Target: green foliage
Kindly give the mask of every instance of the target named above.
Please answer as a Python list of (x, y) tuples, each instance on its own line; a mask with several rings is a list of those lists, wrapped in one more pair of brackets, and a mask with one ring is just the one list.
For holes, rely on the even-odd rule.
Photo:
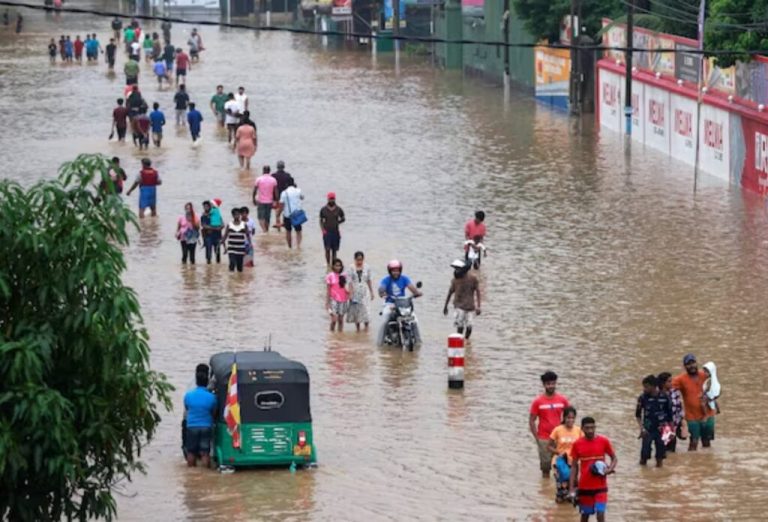
[[(768, 16), (768, 0), (711, 0), (707, 22), (705, 26), (705, 47), (709, 49), (718, 49), (736, 51), (760, 50), (768, 54), (768, 26), (765, 21)], [(748, 53), (734, 55), (720, 56), (716, 59), (719, 66), (726, 67), (733, 65), (736, 60), (748, 61), (752, 58)]]
[(136, 225), (135, 218), (113, 191), (96, 189), (96, 182), (108, 183), (108, 161), (101, 155), (83, 155), (61, 167), (58, 180), (39, 182), (27, 190), (9, 180), (0, 182), (0, 314), (0, 519), (45, 521), (62, 519), (113, 518), (116, 512), (112, 489), (115, 483), (142, 469), (139, 457), (142, 445), (151, 439), (160, 420), (158, 404), (170, 410), (169, 385), (163, 375), (149, 370), (149, 349), (136, 294), (122, 284), (121, 275), (126, 267), (120, 247), (129, 244), (125, 228)]
[[(556, 43), (559, 39), (560, 25), (564, 16), (570, 14), (571, 6), (571, 0), (514, 0), (514, 7), (519, 16), (523, 19), (527, 30), (537, 39), (545, 39)], [(581, 8), (583, 19), (580, 24), (586, 27), (586, 34), (595, 35), (600, 30), (603, 17), (613, 18), (622, 15), (626, 10), (621, 0), (581, 0)]]

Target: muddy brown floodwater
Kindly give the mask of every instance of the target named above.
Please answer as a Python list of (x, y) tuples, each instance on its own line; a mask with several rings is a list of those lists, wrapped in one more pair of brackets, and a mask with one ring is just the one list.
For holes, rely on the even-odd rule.
[[(629, 158), (619, 137), (606, 132), (598, 136), (588, 119), (582, 126), (515, 93), (505, 104), (501, 91), (404, 57), (398, 76), (390, 57), (326, 48), (310, 37), (203, 28), (207, 50), (189, 74), (189, 92), (204, 110), (203, 144), (193, 149), (186, 133), (169, 124), (163, 149), (148, 152), (166, 182), (159, 189), (159, 219), (145, 219), (126, 251), (129, 268), (125, 281), (138, 292), (151, 339), (153, 368), (165, 372), (177, 389), (156, 439), (142, 454), (149, 471), (121, 489), (118, 514), (122, 520), (574, 520), (575, 509), (553, 504), (553, 484), (539, 479), (536, 450), (527, 428), (528, 405), (540, 388), (537, 376), (548, 368), (560, 373), (560, 388), (584, 414), (596, 416), (599, 431), (613, 439), (620, 460), (617, 474), (610, 478), (611, 520), (764, 520), (766, 506), (766, 407), (768, 258), (768, 224), (763, 200), (703, 177), (695, 184), (692, 170), (636, 143)], [(274, 350), (306, 363), (312, 377), (312, 404), (319, 468), (309, 471), (269, 470), (226, 474), (186, 468), (178, 447), (183, 393), (192, 383), (194, 365), (223, 349), (261, 349), (270, 334)], [(20, 38), (0, 27), (0, 135), (3, 175), (26, 184), (54, 176), (57, 165), (83, 151), (119, 155), (133, 178), (142, 156), (130, 144), (107, 143), (111, 107), (123, 88), (123, 75), (108, 76), (105, 66), (50, 66), (45, 52), (49, 37), (97, 31), (105, 43), (110, 20), (68, 15), (56, 19), (31, 12)], [(185, 202), (221, 197), (225, 208), (248, 204), (254, 174), (240, 172), (206, 106), (217, 84), (246, 86), (259, 130), (260, 148), (253, 165), (284, 160), (304, 191), (310, 220), (301, 251), (288, 251), (276, 232), (256, 239), (256, 268), (234, 277), (222, 266), (182, 267), (173, 228)], [(370, 334), (329, 334), (324, 304), (324, 264), (316, 215), (328, 190), (334, 190), (347, 215), (341, 255), (348, 264), (355, 250), (364, 250), (377, 279), (391, 257), (403, 259), (406, 273), (424, 282), (425, 297), (416, 303), (426, 342), (412, 355), (375, 347)], [(724, 391), (715, 444), (710, 451), (672, 455), (663, 469), (640, 469), (633, 406), (644, 374), (681, 370), (681, 355), (690, 351), (717, 363)], [(480, 277), (486, 300), (467, 358), (466, 387), (462, 394), (447, 391), (445, 341), (453, 326), (440, 312), (451, 274), (449, 262), (460, 254), (463, 222), (479, 207), (488, 212), (488, 256)], [(172, 115), (172, 91), (159, 91), (142, 64), (145, 95)], [(174, 26), (175, 41), (190, 28)]]

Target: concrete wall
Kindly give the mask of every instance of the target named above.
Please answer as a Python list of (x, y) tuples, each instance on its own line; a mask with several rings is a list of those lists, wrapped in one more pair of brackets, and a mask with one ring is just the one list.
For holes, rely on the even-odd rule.
[[(768, 116), (763, 110), (742, 106), (710, 93), (702, 96), (701, 108), (697, 107), (697, 90), (695, 84), (678, 85), (674, 78), (657, 77), (650, 71), (639, 71), (633, 74), (632, 89), (632, 140), (647, 147), (658, 150), (692, 166), (698, 164), (700, 171), (729, 183), (768, 196)], [(624, 68), (611, 60), (602, 60), (598, 63), (597, 102), (596, 117), (602, 132), (625, 133), (625, 118), (623, 108), (626, 100)]]
[[(503, 28), (503, 0), (486, 0), (484, 6), (484, 17), (462, 16), (461, 34), (450, 34), (451, 13), (447, 9), (440, 12), (436, 22), (436, 36), (452, 39), (467, 39), (481, 41), (504, 41)], [(504, 46), (467, 44), (462, 46), (461, 55), (461, 67), (465, 74), (472, 76), (478, 76), (496, 83), (502, 84), (504, 71)], [(534, 53), (533, 48), (509, 48), (510, 79), (516, 86), (533, 92), (535, 84)], [(533, 39), (523, 27), (523, 23), (512, 10), (510, 18), (509, 39), (510, 43), (534, 43)], [(449, 67), (450, 55), (446, 45), (437, 46), (439, 63), (445, 67)]]

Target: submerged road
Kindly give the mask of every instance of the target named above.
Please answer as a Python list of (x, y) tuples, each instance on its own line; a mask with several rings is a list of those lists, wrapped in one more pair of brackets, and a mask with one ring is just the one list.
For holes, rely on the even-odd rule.
[[(694, 180), (690, 169), (637, 145), (627, 158), (619, 136), (595, 133), (589, 120), (577, 131), (572, 120), (516, 94), (505, 104), (500, 90), (436, 70), (419, 60), (404, 58), (398, 76), (390, 57), (323, 48), (315, 38), (204, 28), (206, 50), (187, 78), (191, 97), (204, 111), (203, 142), (192, 149), (187, 132), (173, 128), (172, 90), (159, 91), (142, 62), (142, 87), (149, 102), (160, 101), (169, 122), (163, 148), (148, 151), (165, 182), (159, 189), (158, 219), (145, 219), (126, 252), (129, 268), (125, 281), (137, 290), (151, 339), (153, 368), (165, 372), (176, 387), (174, 412), (166, 414), (157, 438), (142, 454), (149, 473), (122, 487), (118, 511), (122, 520), (574, 520), (574, 508), (554, 505), (554, 484), (540, 480), (536, 450), (528, 430), (528, 406), (541, 387), (537, 377), (548, 368), (560, 374), (559, 388), (583, 414), (597, 417), (598, 431), (612, 438), (621, 462), (610, 482), (610, 520), (759, 520), (768, 506), (760, 484), (765, 482), (765, 389), (768, 276), (768, 222), (762, 200), (709, 179)], [(191, 385), (195, 365), (221, 349), (261, 349), (271, 334), (273, 349), (307, 364), (312, 378), (312, 403), (319, 468), (293, 475), (284, 469), (228, 474), (186, 468), (178, 446), (183, 392)], [(143, 155), (129, 144), (108, 143), (111, 108), (123, 89), (122, 54), (118, 57), (118, 75), (107, 75), (106, 66), (50, 66), (45, 51), (49, 38), (97, 31), (103, 44), (108, 39), (109, 21), (86, 16), (27, 14), (24, 34), (0, 31), (0, 135), (3, 175), (27, 183), (54, 176), (57, 165), (83, 151), (120, 156), (132, 179)], [(383, 276), (387, 259), (400, 258), (408, 275), (424, 282), (425, 297), (416, 303), (425, 342), (413, 355), (374, 347), (372, 334), (330, 334), (324, 304), (324, 264), (317, 214), (329, 189), (335, 191), (349, 221), (343, 227), (342, 258), (349, 266), (354, 250), (364, 250), (376, 278)], [(303, 190), (310, 219), (301, 251), (289, 251), (276, 232), (256, 240), (256, 268), (234, 277), (222, 266), (182, 267), (174, 230), (185, 202), (221, 197), (224, 210), (248, 204), (256, 169), (283, 159)], [(724, 391), (713, 450), (672, 455), (662, 470), (640, 468), (634, 405), (645, 374), (682, 371), (681, 358), (687, 351), (717, 363)], [(480, 275), (485, 301), (467, 357), (466, 388), (462, 394), (447, 391), (445, 341), (453, 325), (440, 313), (451, 275), (450, 262), (460, 254), (463, 222), (478, 208), (487, 212), (489, 254)], [(206, 106), (218, 82), (230, 90), (245, 85), (260, 132), (253, 173), (241, 172)], [(185, 42), (189, 28), (173, 27), (174, 41)]]

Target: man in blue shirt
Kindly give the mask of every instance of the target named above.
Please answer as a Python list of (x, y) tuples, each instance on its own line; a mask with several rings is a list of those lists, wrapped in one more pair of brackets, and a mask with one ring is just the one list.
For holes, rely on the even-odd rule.
[(200, 111), (197, 110), (195, 103), (189, 103), (189, 111), (187, 114), (187, 121), (188, 121), (191, 134), (194, 144), (198, 140), (200, 136), (201, 126), (201, 122), (203, 121), (203, 117)]
[(423, 294), (413, 283), (409, 277), (402, 274), (402, 263), (397, 260), (393, 260), (388, 263), (387, 268), (389, 275), (383, 278), (379, 285), (379, 296), (385, 299), (385, 304), (381, 314), (383, 321), (379, 328), (378, 343), (380, 346), (384, 344), (387, 326), (394, 312), (394, 299), (400, 297), (405, 297), (407, 294), (406, 290), (410, 290), (413, 297), (419, 297)]
[(166, 124), (164, 113), (159, 110), (159, 103), (155, 102), (153, 105), (153, 110), (149, 116), (151, 125), (152, 137), (154, 143), (157, 148), (161, 146), (163, 126)]
[(418, 297), (422, 295), (419, 289), (414, 285), (409, 277), (402, 274), (402, 263), (396, 260), (388, 262), (387, 268), (389, 275), (382, 279), (379, 286), (379, 293), (380, 297), (385, 298), (385, 303), (394, 303), (394, 298), (406, 296), (406, 289), (410, 290), (414, 297)]
[(196, 388), (187, 392), (184, 398), (186, 429), (186, 434), (184, 438), (184, 445), (188, 466), (194, 467), (198, 458), (204, 467), (210, 467), (210, 454), (213, 432), (214, 420), (217, 414), (217, 401), (215, 395), (206, 389), (209, 381), (208, 372), (208, 365), (201, 364), (196, 367)]
[(157, 58), (153, 66), (153, 71), (157, 77), (158, 83), (158, 88), (162, 90), (163, 80), (165, 80), (170, 85), (170, 79), (168, 76), (168, 71), (165, 62), (161, 58)]
[(90, 39), (86, 43), (86, 52), (88, 61), (98, 61), (98, 55), (101, 48), (100, 43), (96, 36), (96, 34), (92, 34)]

